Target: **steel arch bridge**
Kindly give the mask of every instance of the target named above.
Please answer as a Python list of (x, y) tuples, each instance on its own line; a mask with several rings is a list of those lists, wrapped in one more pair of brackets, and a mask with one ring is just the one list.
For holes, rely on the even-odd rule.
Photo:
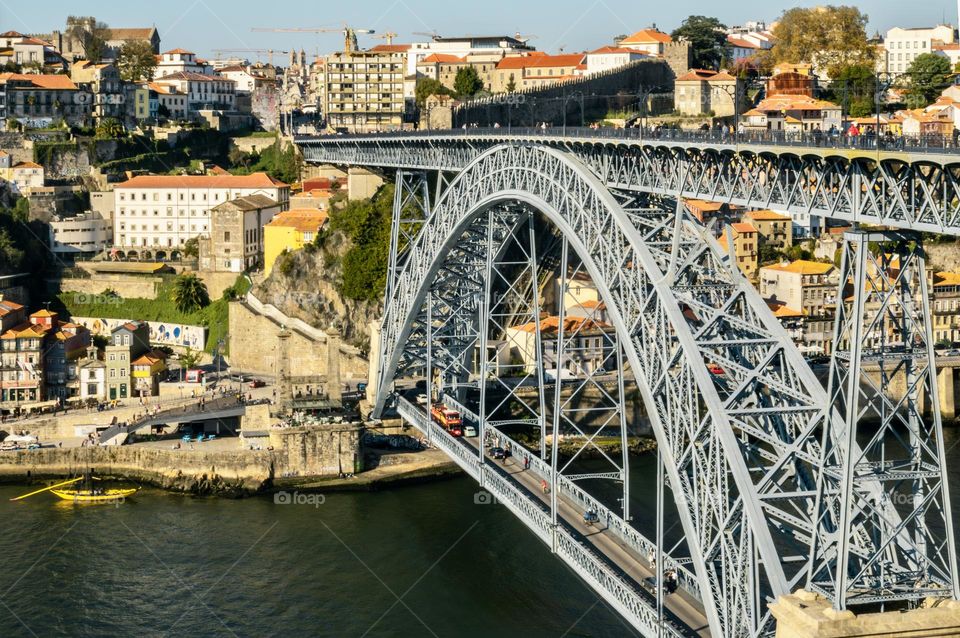
[[(722, 173), (746, 176), (743, 157), (717, 155), (693, 169), (691, 157), (711, 155), (693, 148), (682, 153), (605, 144), (596, 147), (542, 139), (430, 140), (429, 149), (400, 136), (303, 142), (307, 160), (399, 168), (385, 309), (378, 345), (375, 414), (394, 399), (399, 412), (504, 503), (643, 635), (765, 636), (774, 632), (769, 602), (802, 586), (814, 589), (841, 607), (859, 602), (917, 601), (927, 596), (956, 596), (956, 565), (938, 412), (927, 426), (916, 408), (921, 393), (936, 400), (929, 316), (924, 306), (886, 319), (911, 325), (908, 342), (910, 391), (890, 409), (889, 431), (904, 426), (913, 445), (891, 466), (882, 440), (859, 446), (856, 425), (866, 403), (857, 387), (866, 350), (850, 349), (886, 317), (864, 317), (865, 299), (837, 327), (836, 381), (825, 391), (767, 306), (712, 235), (690, 218), (681, 198), (691, 195), (716, 195)], [(828, 166), (815, 176), (815, 194), (808, 197), (809, 166), (761, 180), (771, 169), (754, 167), (750, 186), (740, 185), (718, 199), (757, 205), (758, 184), (768, 197), (829, 216), (884, 219), (902, 226), (953, 223), (954, 198), (944, 196), (935, 209), (890, 211), (874, 196), (871, 214), (851, 204), (873, 188)], [(572, 263), (595, 283), (613, 331), (603, 336), (606, 366), (585, 373), (574, 390), (602, 387), (608, 416), (598, 430), (580, 426), (559, 377), (566, 350), (575, 350), (577, 328), (565, 335), (564, 306)], [(658, 442), (657, 537), (648, 540), (629, 524), (629, 465), (626, 458), (625, 377), (637, 388)], [(560, 241), (560, 312), (554, 348), (553, 399), (546, 398), (546, 340), (540, 330), (540, 287), (544, 274), (544, 226)], [(518, 385), (506, 384), (488, 350), (519, 316), (534, 320), (537, 362)], [(570, 435), (588, 448), (602, 431), (620, 435), (624, 458), (609, 458), (611, 471), (579, 475), (558, 457), (557, 439)], [(896, 246), (908, 267), (876, 291), (898, 290), (902, 302), (925, 282), (920, 250), (906, 237)], [(475, 441), (454, 438), (429, 417), (435, 399), (455, 408), (480, 427)], [(509, 447), (530, 471), (529, 477), (506, 476), (484, 449), (490, 441)], [(669, 486), (684, 542), (665, 549), (662, 484)], [(576, 482), (607, 479), (623, 485), (622, 508), (609, 507)], [(613, 546), (580, 535), (570, 513), (598, 512)], [(393, 392), (395, 379), (423, 377), (428, 389), (427, 411)], [(527, 450), (503, 431), (510, 420), (529, 422), (541, 432), (540, 451)], [(503, 395), (517, 399), (528, 379), (538, 394), (521, 417), (502, 418)], [(635, 572), (657, 574), (656, 564), (677, 573), (682, 596), (665, 599), (661, 577), (650, 586)], [(865, 276), (866, 251), (853, 249), (843, 271), (855, 282)], [(907, 490), (913, 509), (896, 508), (890, 495)], [(437, 198), (432, 198), (428, 170), (437, 172)], [(549, 488), (549, 497), (536, 493), (531, 477)], [(612, 367), (617, 381), (605, 384), (601, 375)]]

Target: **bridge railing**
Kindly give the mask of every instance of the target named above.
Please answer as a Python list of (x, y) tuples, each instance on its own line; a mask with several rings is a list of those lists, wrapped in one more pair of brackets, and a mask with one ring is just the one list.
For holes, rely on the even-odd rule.
[(857, 135), (826, 131), (816, 132), (795, 132), (746, 129), (734, 134), (727, 129), (689, 130), (662, 128), (618, 128), (562, 127), (553, 126), (545, 128), (515, 127), (484, 127), (457, 129), (398, 131), (344, 135), (328, 135), (298, 138), (298, 143), (379, 140), (386, 138), (437, 138), (478, 137), (584, 139), (599, 139), (659, 142), (671, 142), (703, 144), (707, 143), (730, 148), (740, 145), (777, 146), (921, 153), (960, 154), (960, 139), (951, 135), (934, 134), (912, 135), (876, 135), (871, 131)]
[(449, 454), (466, 471), (477, 479), (483, 473), (483, 485), (497, 500), (521, 520), (545, 543), (552, 546), (561, 558), (637, 628), (645, 634), (682, 638), (686, 634), (666, 620), (659, 628), (657, 608), (649, 595), (644, 595), (622, 576), (614, 571), (594, 550), (576, 539), (562, 527), (553, 527), (549, 511), (543, 504), (524, 492), (520, 487), (493, 468), (479, 464), (478, 458), (447, 432), (434, 423), (425, 412), (399, 396), (397, 409), (400, 416), (428, 435), (436, 446)]
[[(657, 551), (655, 543), (567, 477), (560, 475), (557, 480), (557, 489), (583, 512), (593, 510), (606, 524), (607, 528), (642, 557), (656, 556)], [(529, 461), (529, 469), (543, 480), (551, 482), (552, 470), (551, 466), (524, 446), (498, 430), (492, 429), (485, 430), (497, 446), (510, 448), (512, 456), (524, 464)], [(678, 585), (696, 599), (702, 602), (699, 581), (693, 571), (685, 564), (663, 552), (661, 558), (664, 570), (673, 569), (678, 577)], [(476, 423), (480, 423), (478, 415), (449, 395), (444, 393), (443, 398), (445, 403)]]

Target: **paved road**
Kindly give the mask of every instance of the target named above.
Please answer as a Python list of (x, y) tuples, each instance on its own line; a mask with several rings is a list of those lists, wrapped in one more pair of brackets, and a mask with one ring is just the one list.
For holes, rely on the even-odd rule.
[[(583, 510), (571, 505), (562, 495), (559, 501), (559, 515), (570, 529), (574, 530), (627, 576), (636, 582), (638, 590), (645, 591), (642, 586), (644, 580), (654, 575), (648, 561), (622, 542), (614, 533), (607, 531), (604, 525), (598, 524), (589, 527), (583, 523)], [(678, 590), (672, 594), (668, 594), (664, 600), (665, 616), (671, 614), (694, 630), (691, 635), (709, 637), (710, 633), (702, 605), (685, 591)], [(529, 470), (525, 470), (517, 459), (507, 459), (504, 463), (487, 458), (487, 464), (508, 475), (530, 495), (550, 508), (550, 496), (542, 492), (538, 475)], [(479, 438), (461, 439), (464, 444), (475, 452), (478, 450)]]

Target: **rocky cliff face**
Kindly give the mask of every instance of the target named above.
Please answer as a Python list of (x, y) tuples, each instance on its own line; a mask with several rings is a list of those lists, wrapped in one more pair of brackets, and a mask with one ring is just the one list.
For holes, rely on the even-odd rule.
[(342, 264), (343, 256), (350, 247), (350, 241), (343, 233), (335, 231), (328, 236), (322, 248), (300, 250), (278, 259), (269, 277), (255, 286), (254, 293), (260, 301), (273, 305), (285, 314), (302, 320), (320, 329), (336, 328), (342, 336), (344, 341), (367, 352), (369, 344), (369, 325), (372, 320), (378, 320), (382, 312), (382, 302), (358, 301), (344, 298), (339, 292), (343, 275)]

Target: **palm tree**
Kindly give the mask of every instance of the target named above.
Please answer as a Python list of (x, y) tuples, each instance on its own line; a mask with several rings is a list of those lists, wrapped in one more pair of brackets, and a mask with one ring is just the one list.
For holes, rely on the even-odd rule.
[(206, 306), (210, 303), (209, 295), (205, 284), (195, 274), (182, 274), (175, 279), (174, 284), (172, 298), (178, 310), (185, 313), (189, 313)]

